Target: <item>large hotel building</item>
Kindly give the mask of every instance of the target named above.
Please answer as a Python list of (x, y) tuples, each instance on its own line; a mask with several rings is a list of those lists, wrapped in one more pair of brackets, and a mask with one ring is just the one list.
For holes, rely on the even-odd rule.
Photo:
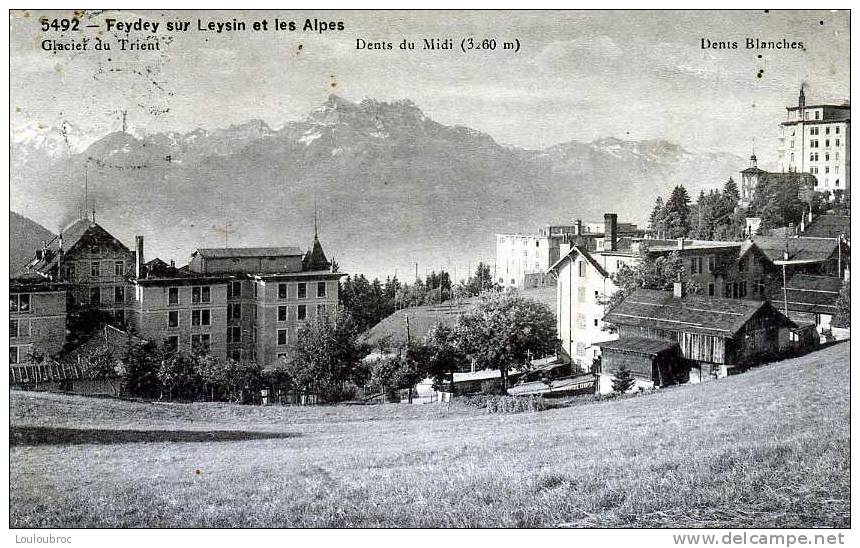
[(787, 107), (787, 118), (780, 126), (780, 141), (779, 162), (782, 171), (791, 172), (809, 173), (816, 178), (815, 190), (822, 192), (829, 191), (832, 195), (836, 190), (843, 191), (850, 188), (850, 104), (815, 104), (807, 105), (804, 91), (801, 87), (797, 106)]

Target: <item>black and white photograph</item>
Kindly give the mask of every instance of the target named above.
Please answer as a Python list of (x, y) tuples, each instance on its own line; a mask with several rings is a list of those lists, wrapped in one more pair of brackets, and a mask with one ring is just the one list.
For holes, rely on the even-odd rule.
[[(593, 545), (608, 535), (647, 531), (650, 545), (844, 545), (851, 539), (851, 103), (851, 10), (198, 9), (10, 9), (9, 14), (9, 224), (8, 538), (16, 544), (89, 544), (105, 533), (116, 547), (143, 529), (267, 529), (274, 536), (242, 538), (244, 544), (300, 542), (288, 529), (556, 529), (554, 543)], [(193, 537), (158, 536), (161, 545), (187, 545)]]

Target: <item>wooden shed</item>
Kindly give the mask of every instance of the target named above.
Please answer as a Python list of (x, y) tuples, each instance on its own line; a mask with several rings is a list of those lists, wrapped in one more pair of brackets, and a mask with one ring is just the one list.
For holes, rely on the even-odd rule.
[(653, 382), (657, 386), (663, 386), (673, 384), (678, 376), (682, 374), (682, 359), (678, 343), (673, 341), (633, 337), (627, 337), (595, 344), (601, 348), (601, 358), (600, 373), (614, 375), (622, 365), (631, 371), (635, 377)]
[(677, 296), (678, 292), (638, 289), (611, 310), (603, 319), (616, 328), (620, 338), (642, 338), (676, 342), (679, 346), (681, 357), (692, 365), (711, 364), (719, 366), (746, 365), (781, 355), (790, 349), (790, 330), (797, 326), (768, 302), (710, 297), (695, 295)]

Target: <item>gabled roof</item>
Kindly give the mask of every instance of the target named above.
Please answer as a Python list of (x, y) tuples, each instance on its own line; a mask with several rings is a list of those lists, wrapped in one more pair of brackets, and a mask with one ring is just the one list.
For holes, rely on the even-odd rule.
[(778, 237), (753, 235), (752, 239), (771, 261), (784, 261), (784, 252), (788, 252), (789, 261), (823, 262), (831, 258), (837, 251), (838, 240), (834, 239), (805, 237), (806, 236), (784, 238)]
[(844, 215), (822, 215), (813, 219), (812, 223), (806, 226), (803, 235), (810, 237), (836, 238), (842, 235), (846, 237), (850, 237), (850, 216)]
[(605, 278), (609, 276), (608, 272), (599, 264), (585, 247), (577, 245), (571, 248), (570, 251), (549, 267), (548, 272), (553, 272), (558, 270), (565, 261), (569, 260), (574, 253), (578, 253), (594, 267), (601, 276)]
[(793, 322), (781, 315), (768, 302), (689, 295), (681, 299), (675, 298), (673, 292), (643, 289), (638, 289), (613, 308), (604, 318), (604, 321), (615, 324), (648, 327), (673, 331), (690, 332), (725, 337), (733, 337), (754, 316), (761, 311), (769, 309), (778, 314), (785, 325), (794, 327)]
[(223, 248), (198, 248), (191, 255), (200, 255), (206, 258), (250, 258), (276, 256), (302, 256), (303, 252), (297, 247), (290, 246), (286, 247), (245, 247)]
[(842, 279), (838, 277), (801, 274), (796, 274), (786, 283), (785, 290), (781, 287), (775, 287), (771, 292), (769, 297), (776, 307), (781, 309), (784, 302), (788, 300), (788, 309), (792, 311), (825, 314), (836, 314), (836, 304), (842, 284)]
[(46, 274), (56, 267), (59, 257), (60, 244), (62, 244), (63, 253), (67, 254), (75, 250), (83, 239), (94, 238), (108, 240), (122, 250), (130, 253), (129, 249), (120, 241), (95, 222), (87, 219), (79, 219), (67, 227), (58, 235), (47, 243), (45, 249), (38, 249), (34, 257), (27, 266), (28, 269)]

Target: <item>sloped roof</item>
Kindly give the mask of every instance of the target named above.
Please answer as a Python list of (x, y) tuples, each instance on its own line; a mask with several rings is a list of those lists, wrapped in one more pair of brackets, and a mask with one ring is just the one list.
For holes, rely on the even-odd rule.
[(39, 249), (31, 262), (27, 264), (28, 269), (44, 273), (50, 272), (57, 264), (59, 258), (58, 253), (61, 241), (64, 254), (71, 252), (85, 236), (99, 237), (109, 239), (116, 245), (126, 252), (130, 252), (128, 248), (120, 241), (95, 222), (87, 219), (79, 219), (67, 227), (56, 237), (46, 243), (46, 249)]
[[(741, 330), (748, 321), (761, 310), (772, 307), (768, 302), (687, 295), (681, 299), (675, 298), (673, 292), (643, 289), (637, 289), (605, 315), (604, 321), (615, 324), (649, 327), (677, 331), (692, 332), (723, 337), (731, 337)], [(795, 326), (792, 322), (783, 317), (785, 325)]]
[(403, 309), (397, 311), (382, 320), (364, 334), (364, 338), (367, 343), (374, 346), (387, 341), (392, 348), (403, 347), (406, 342), (406, 318), (409, 317), (409, 329), (411, 339), (417, 341), (424, 339), (434, 325), (440, 323), (452, 328), (455, 324), (460, 315), (469, 311), (474, 307), (475, 301), (469, 301), (458, 304), (450, 301), (440, 304), (428, 305)]
[(583, 256), (597, 271), (601, 276), (605, 278), (609, 276), (608, 272), (597, 262), (591, 254), (591, 252), (583, 246), (576, 245), (571, 248), (569, 252), (560, 258), (554, 264), (550, 266), (547, 272), (551, 272), (555, 271), (566, 261), (570, 259), (571, 255), (575, 252)]
[(610, 349), (654, 356), (660, 353), (678, 346), (678, 342), (653, 339), (634, 337), (626, 337), (604, 342), (594, 344), (598, 346), (602, 349)]
[(777, 308), (781, 308), (787, 298), (789, 310), (802, 312), (832, 314), (836, 313), (836, 303), (842, 284), (842, 279), (838, 277), (801, 274), (796, 274), (788, 280), (784, 291), (782, 287), (775, 287), (768, 296)]
[(843, 234), (846, 237), (850, 237), (850, 216), (844, 215), (823, 215), (813, 219), (812, 223), (806, 226), (802, 235), (812, 237), (836, 238)]
[(306, 253), (303, 259), (303, 269), (311, 271), (327, 270), (331, 267), (331, 263), (327, 259), (318, 238), (314, 238), (313, 246), (311, 250)]
[(827, 238), (795, 237), (783, 238), (779, 237), (755, 235), (751, 237), (755, 243), (771, 261), (784, 261), (784, 252), (788, 250), (789, 260), (796, 261), (823, 262), (827, 260), (837, 252), (837, 240)]
[(222, 248), (199, 248), (194, 251), (193, 255), (199, 254), (205, 258), (242, 258), (257, 257), (280, 256), (302, 256), (303, 252), (298, 247), (290, 246), (285, 247), (244, 247)]

